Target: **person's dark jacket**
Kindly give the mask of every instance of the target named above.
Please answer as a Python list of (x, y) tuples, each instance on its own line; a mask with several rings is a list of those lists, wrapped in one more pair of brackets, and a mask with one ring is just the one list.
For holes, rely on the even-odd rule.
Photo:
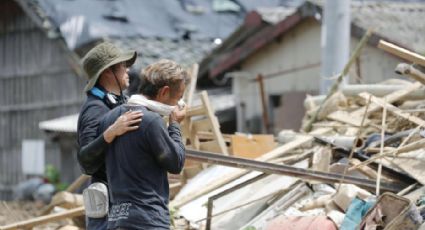
[(167, 129), (162, 118), (159, 114), (152, 112), (141, 106), (133, 106), (123, 105), (116, 108), (106, 115), (100, 125), (100, 132), (102, 132), (122, 114), (129, 110), (141, 110), (144, 115), (138, 129), (134, 131), (127, 133), (115, 139), (110, 145), (107, 151), (106, 158), (106, 164), (109, 186), (110, 196), (112, 205), (108, 217), (108, 229), (114, 229), (120, 227), (126, 229), (169, 229), (170, 223), (168, 206), (169, 198), (169, 187), (167, 173), (180, 173), (183, 168), (185, 157), (185, 148), (182, 142), (179, 124), (174, 122), (170, 124)]
[(78, 153), (77, 158), (84, 173), (92, 176), (93, 181), (106, 183), (106, 173), (104, 157), (105, 157), (105, 151), (108, 145), (102, 134), (99, 135), (97, 131), (102, 117), (110, 111), (110, 109), (102, 100), (95, 96), (88, 93), (87, 98), (82, 107), (79, 115), (77, 132), (78, 136), (78, 143), (80, 147)]

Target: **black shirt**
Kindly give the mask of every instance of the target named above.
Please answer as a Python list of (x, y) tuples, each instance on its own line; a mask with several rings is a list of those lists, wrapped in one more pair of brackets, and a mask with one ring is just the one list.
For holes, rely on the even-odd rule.
[(102, 132), (122, 114), (129, 110), (141, 110), (144, 115), (138, 129), (127, 133), (115, 139), (110, 145), (107, 151), (106, 158), (106, 165), (109, 184), (110, 197), (112, 205), (108, 217), (108, 229), (114, 229), (118, 227), (133, 229), (169, 229), (170, 225), (170, 220), (168, 207), (169, 197), (169, 188), (167, 172), (174, 173), (180, 173), (184, 165), (185, 153), (185, 149), (181, 139), (180, 126), (176, 123), (171, 123), (167, 129), (162, 118), (159, 114), (148, 110), (142, 106), (134, 106), (122, 105), (113, 110), (105, 116), (100, 125), (100, 132)]

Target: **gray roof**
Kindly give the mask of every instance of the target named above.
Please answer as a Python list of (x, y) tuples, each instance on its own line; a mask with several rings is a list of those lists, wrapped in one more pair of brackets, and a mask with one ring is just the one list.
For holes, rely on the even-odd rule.
[(138, 57), (135, 64), (134, 69), (138, 71), (142, 68), (154, 62), (164, 58), (173, 60), (186, 67), (190, 67), (191, 65), (200, 61), (205, 54), (209, 52), (214, 47), (214, 43), (209, 40), (178, 40), (167, 38), (153, 38), (133, 37), (128, 38), (110, 38), (104, 39), (115, 44), (119, 47), (126, 50), (136, 50), (138, 53)]
[(14, 0), (38, 17), (38, 24), (51, 31), (57, 31), (65, 40), (69, 48), (75, 49), (85, 44), (107, 37), (154, 37), (174, 39), (181, 39), (186, 36), (193, 40), (206, 39), (225, 38), (242, 22), (246, 13), (260, 6), (275, 7), (293, 1), (287, 0), (267, 0), (263, 1), (253, 0), (159, 0), (152, 1), (142, 0), (71, 0)]
[[(425, 54), (425, 1), (423, 0), (414, 0), (408, 1), (404, 0), (390, 1), (368, 0), (370, 1), (351, 1), (351, 20), (352, 24), (364, 29), (372, 28), (375, 34), (420, 53)], [(309, 1), (322, 7), (324, 0), (311, 0)]]
[(353, 23), (363, 28), (373, 28), (376, 33), (393, 41), (397, 42), (422, 54), (425, 54), (425, 2), (420, 3), (380, 2), (354, 2), (352, 5), (352, 23)]

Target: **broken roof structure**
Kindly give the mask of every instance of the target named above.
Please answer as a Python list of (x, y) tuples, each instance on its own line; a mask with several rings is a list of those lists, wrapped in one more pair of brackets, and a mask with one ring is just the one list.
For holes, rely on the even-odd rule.
[[(260, 8), (248, 14), (243, 24), (218, 47), (202, 60), (200, 67), (200, 78), (211, 79), (221, 76), (227, 72), (237, 69), (239, 64), (256, 52), (288, 32), (306, 19), (313, 19), (321, 23), (322, 13), (322, 1), (307, 1), (297, 8), (292, 9), (284, 8), (274, 8), (268, 9)], [(362, 1), (352, 1), (351, 8), (351, 34), (355, 37), (360, 38), (368, 28), (372, 28), (374, 32), (372, 38), (368, 41), (372, 45), (377, 45), (379, 39), (384, 39), (403, 47), (413, 50), (419, 53), (425, 53), (425, 38), (421, 35), (425, 33), (425, 27), (422, 19), (425, 12), (425, 7), (423, 3), (413, 2), (400, 2)]]

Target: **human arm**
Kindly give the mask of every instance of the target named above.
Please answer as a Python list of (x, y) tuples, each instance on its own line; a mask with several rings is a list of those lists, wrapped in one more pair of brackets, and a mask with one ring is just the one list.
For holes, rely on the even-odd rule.
[(82, 117), (82, 131), (80, 137), (80, 142), (81, 148), (79, 149), (77, 157), (80, 164), (86, 174), (91, 175), (98, 171), (100, 167), (104, 164), (105, 151), (109, 143), (111, 143), (116, 137), (133, 130), (137, 129), (143, 114), (139, 111), (132, 111), (127, 112), (122, 115), (100, 135), (98, 135), (98, 127), (102, 116), (110, 110), (106, 109), (92, 108), (92, 113)]
[(152, 121), (149, 126), (146, 130), (146, 137), (149, 143), (152, 152), (159, 165), (166, 170), (171, 173), (176, 174), (180, 173), (183, 168), (185, 159), (185, 148), (182, 142), (181, 136), (180, 125), (176, 122), (171, 122), (168, 128), (166, 128), (161, 118), (158, 117)]

